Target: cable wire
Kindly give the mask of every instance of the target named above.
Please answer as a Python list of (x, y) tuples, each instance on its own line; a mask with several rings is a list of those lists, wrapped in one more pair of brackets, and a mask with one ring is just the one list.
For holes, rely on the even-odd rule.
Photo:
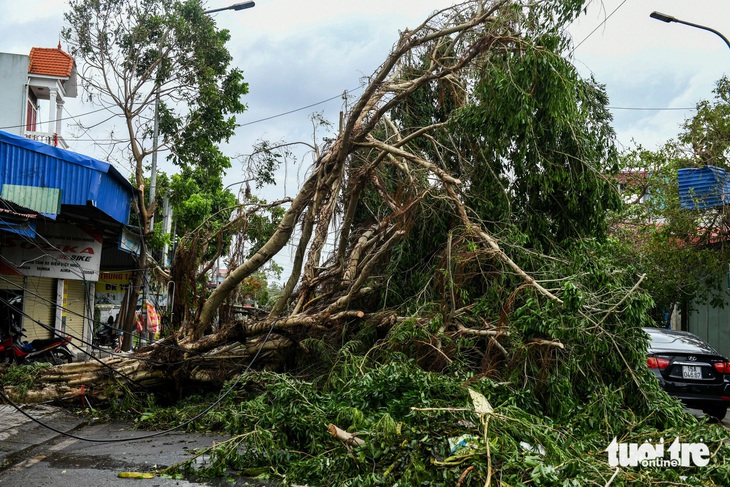
[(42, 421), (23, 410), (21, 406), (17, 404), (9, 398), (5, 392), (0, 389), (0, 397), (3, 399), (20, 413), (32, 421), (41, 426), (64, 436), (81, 441), (96, 443), (119, 443), (147, 439), (164, 435), (182, 428), (192, 423), (205, 415), (209, 412), (234, 390), (253, 365), (268, 341), (278, 320), (274, 320), (271, 325), (262, 343), (243, 372), (239, 374), (233, 384), (210, 405), (192, 418), (178, 425), (162, 431), (136, 437), (126, 438), (115, 438), (111, 439), (89, 438), (82, 437), (71, 433), (62, 431)]
[[(101, 108), (78, 115), (77, 117), (80, 117), (90, 115), (97, 113), (101, 111), (110, 111), (110, 106), (103, 106)], [(26, 128), (28, 124), (17, 124), (19, 125), (14, 125), (0, 126), (0, 130), (5, 130), (17, 128)], [(67, 117), (62, 117), (52, 121), (63, 121), (72, 120), (77, 121), (75, 117), (70, 115)], [(48, 123), (47, 121), (42, 123)]]
[(627, 0), (623, 0), (621, 4), (620, 4), (595, 28), (582, 40), (576, 45), (572, 49), (570, 53), (572, 55), (575, 51), (581, 45), (589, 38), (600, 28), (605, 25), (608, 20), (627, 2)]
[(622, 110), (645, 111), (681, 111), (696, 110), (696, 107), (631, 107), (611, 106), (607, 106), (608, 109), (615, 110)]
[[(266, 121), (287, 115), (293, 113), (314, 107), (342, 97), (344, 95), (340, 94), (324, 100), (305, 106), (267, 117), (244, 123), (240, 124), (239, 127), (247, 126)], [(351, 91), (355, 91), (362, 88), (362, 86), (359, 87)], [(347, 89), (344, 93), (348, 93)]]

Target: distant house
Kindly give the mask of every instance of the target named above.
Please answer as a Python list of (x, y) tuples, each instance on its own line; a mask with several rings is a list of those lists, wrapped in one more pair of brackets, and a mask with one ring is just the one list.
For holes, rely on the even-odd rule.
[(137, 189), (110, 164), (69, 150), (61, 132), (62, 109), (66, 98), (76, 96), (76, 69), (74, 60), (58, 46), (54, 49), (33, 48), (29, 56), (0, 53), (0, 152), (0, 332), (5, 319), (20, 319), (29, 340), (51, 336), (54, 330), (72, 335), (75, 346), (86, 349), (91, 342), (94, 325), (95, 285), (103, 271), (135, 268), (134, 244), (128, 228), (131, 206)]
[[(3, 96), (0, 100), (0, 130), (44, 142), (50, 145), (69, 148), (61, 134), (61, 122), (63, 118), (63, 107), (66, 99), (77, 97), (77, 74), (74, 59), (67, 53), (62, 50), (59, 42), (58, 48), (32, 48), (29, 55), (0, 53), (0, 92)], [(41, 106), (47, 102), (47, 106), (44, 111)]]
[(644, 202), (648, 194), (648, 173), (645, 171), (640, 171), (623, 171), (617, 174), (616, 177), (619, 186), (618, 188), (621, 194), (624, 195), (624, 201), (628, 204), (638, 204)]

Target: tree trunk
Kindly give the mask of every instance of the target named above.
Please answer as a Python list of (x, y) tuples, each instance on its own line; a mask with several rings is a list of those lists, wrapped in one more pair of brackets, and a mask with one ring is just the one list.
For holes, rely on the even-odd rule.
[(289, 240), (299, 217), (306, 208), (314, 194), (315, 185), (317, 181), (316, 173), (307, 180), (281, 221), (277, 230), (261, 249), (252, 257), (231, 272), (224, 280), (211, 294), (205, 302), (202, 307), (192, 332), (192, 337), (200, 337), (211, 322), (218, 308), (239, 283), (262, 266), (281, 250)]
[(246, 339), (241, 326), (230, 326), (219, 332), (187, 345), (171, 339), (128, 356), (113, 356), (98, 360), (71, 363), (42, 369), (30, 388), (6, 385), (2, 389), (15, 402), (32, 403), (69, 400), (83, 397), (92, 404), (122, 396), (130, 392), (174, 395), (176, 397), (207, 388), (219, 388), (226, 381), (243, 371), (256, 356), (256, 367), (277, 367), (293, 347), (293, 342), (284, 336), (273, 334)]
[[(388, 119), (388, 112), (419, 90), (444, 81), (466, 90), (469, 77), (459, 78), (460, 70), (480, 67), (469, 65), (500, 43), (519, 42), (506, 25), (491, 25), (493, 12), (509, 3), (474, 2), (473, 9), (463, 7), (450, 12), (462, 23), (439, 25), (424, 24), (412, 31), (403, 32), (399, 43), (381, 66), (351, 110), (338, 137), (316, 161), (299, 192), (291, 202), (274, 234), (255, 254), (233, 270), (199, 306), (196, 319), (175, 338), (131, 356), (43, 370), (36, 386), (24, 399), (49, 400), (84, 395), (101, 400), (114, 389), (112, 381), (134, 389), (182, 390), (203, 385), (219, 385), (248, 366), (255, 355), (257, 367), (277, 367), (293, 356), (301, 339), (335, 336), (339, 330), (368, 318), (385, 327), (399, 320), (396, 309), (382, 306), (388, 299), (365, 299), (397, 276), (387, 276), (389, 259), (397, 243), (408, 234), (419, 212), (433, 210), (428, 197), (435, 195), (454, 227), (476, 237), (471, 253), (485, 252), (506, 264), (509, 270), (550, 299), (558, 299), (512, 261), (464, 204), (457, 164), (446, 163), (439, 155), (452, 150), (441, 146), (446, 122), (431, 120), (402, 137), (397, 126)], [(299, 223), (303, 224), (294, 272), (272, 314), (260, 321), (226, 324), (216, 334), (204, 336), (220, 306), (245, 278), (253, 274), (287, 245)], [(126, 331), (131, 332), (142, 278), (139, 274), (131, 287)], [(412, 55), (428, 61), (416, 75), (398, 68)], [(178, 304), (192, 291), (180, 284)], [(139, 208), (143, 219), (147, 215), (142, 197)], [(453, 323), (446, 322), (443, 333), (455, 328)], [(198, 253), (201, 248), (191, 244), (189, 251)], [(131, 343), (130, 333), (125, 338), (125, 350)], [(330, 239), (333, 229), (344, 232)], [(335, 244), (332, 252), (325, 247), (331, 242)], [(17, 397), (21, 390), (10, 388)]]

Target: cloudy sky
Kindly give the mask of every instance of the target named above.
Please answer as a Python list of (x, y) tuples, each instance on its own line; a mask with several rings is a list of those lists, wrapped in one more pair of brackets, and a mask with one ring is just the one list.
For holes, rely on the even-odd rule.
[[(312, 142), (311, 115), (316, 112), (335, 124), (343, 104), (342, 94), (346, 91), (358, 95), (362, 77), (370, 75), (385, 58), (398, 36), (398, 29), (417, 26), (434, 10), (451, 4), (450, 0), (377, 0), (360, 1), (326, 0), (313, 1), (291, 0), (256, 0), (256, 7), (236, 12), (229, 11), (213, 14), (218, 26), (231, 32), (229, 47), (235, 64), (243, 70), (250, 92), (245, 101), (249, 109), (237, 118), (241, 126), (231, 143), (224, 148), (229, 156), (249, 153), (258, 139)], [(27, 55), (32, 47), (55, 47), (58, 43), (66, 2), (61, 0), (0, 0), (0, 51)], [(109, 134), (97, 129), (74, 140), (70, 135), (70, 129), (64, 129), (64, 136), (76, 151), (104, 159), (103, 142)], [(290, 167), (285, 183), (269, 194), (269, 198), (295, 194), (302, 164)], [(83, 115), (97, 108), (82, 102), (78, 100), (68, 100), (65, 109), (78, 119), (90, 123), (96, 121), (100, 115)], [(210, 9), (227, 6), (240, 0), (208, 0), (205, 5)], [(241, 179), (240, 165), (235, 163), (226, 181), (232, 183)], [(299, 154), (299, 158), (308, 162), (307, 154)]]
[(570, 29), (575, 41), (574, 62), (584, 76), (592, 75), (607, 87), (617, 132), (622, 145), (629, 146), (633, 140), (648, 148), (653, 148), (678, 134), (680, 124), (695, 113), (693, 109), (698, 101), (712, 98), (716, 81), (730, 69), (730, 49), (720, 37), (708, 31), (675, 23), (664, 23), (649, 17), (651, 12), (658, 11), (685, 21), (710, 27), (730, 37), (730, 2), (722, 0), (605, 0), (593, 2), (587, 14)]
[[(251, 87), (246, 100), (248, 111), (237, 118), (242, 125), (224, 150), (230, 157), (248, 153), (259, 139), (312, 142), (311, 114), (315, 112), (336, 124), (346, 90), (357, 97), (362, 78), (373, 73), (397, 39), (399, 30), (418, 25), (434, 10), (452, 5), (452, 0), (257, 0), (254, 9), (214, 14), (219, 26), (231, 31), (230, 52)], [(575, 42), (574, 61), (584, 76), (593, 75), (608, 91), (620, 144), (629, 148), (634, 141), (652, 149), (676, 135), (683, 120), (692, 116), (697, 101), (711, 98), (714, 85), (730, 65), (730, 49), (716, 34), (679, 24), (666, 24), (648, 17), (654, 9), (694, 23), (709, 26), (730, 36), (730, 2), (723, 0), (594, 0), (585, 16), (569, 28)], [(0, 52), (27, 54), (32, 47), (55, 47), (59, 41), (66, 1), (60, 0), (0, 0)], [(304, 153), (298, 154), (306, 163), (289, 166), (275, 189), (269, 189), (263, 196), (269, 199), (295, 195), (308, 161)], [(104, 140), (109, 134), (97, 129), (73, 139), (67, 128), (63, 133), (75, 150), (104, 160)], [(93, 123), (99, 115), (84, 115), (96, 108), (81, 102), (80, 98), (65, 105), (68, 112), (81, 122)], [(241, 167), (236, 162), (226, 178), (226, 184), (241, 180)], [(207, 0), (207, 9), (223, 7), (240, 0)]]
[[(230, 49), (236, 65), (242, 69), (251, 89), (246, 99), (248, 111), (237, 118), (242, 125), (225, 151), (232, 156), (249, 153), (256, 140), (312, 141), (311, 115), (315, 112), (335, 123), (343, 106), (342, 94), (347, 91), (356, 96), (363, 76), (370, 75), (382, 61), (397, 38), (398, 30), (417, 25), (433, 10), (451, 5), (452, 0), (370, 0), (366, 2), (349, 0), (256, 0), (256, 7), (238, 12), (228, 11), (214, 14), (219, 26), (231, 30)], [(607, 87), (620, 143), (628, 148), (633, 140), (651, 148), (677, 135), (681, 122), (692, 114), (697, 101), (711, 97), (714, 84), (730, 64), (730, 49), (716, 34), (683, 25), (662, 23), (649, 17), (651, 11), (658, 10), (684, 20), (712, 27), (730, 36), (730, 2), (722, 0), (594, 0), (584, 17), (569, 28), (575, 42), (574, 61), (584, 76), (592, 75)], [(59, 41), (66, 1), (61, 0), (0, 0), (0, 52), (28, 53), (31, 47), (54, 47)], [(103, 142), (108, 135), (98, 129), (73, 139), (66, 133), (76, 151), (103, 158)], [(85, 115), (96, 107), (82, 103), (80, 98), (67, 103), (67, 111), (81, 121), (93, 122), (94, 115)], [(296, 192), (296, 179), (292, 176), (279, 189), (282, 194)], [(239, 0), (208, 0), (206, 8), (224, 7)], [(226, 180), (231, 183), (241, 179), (241, 170), (234, 166)]]

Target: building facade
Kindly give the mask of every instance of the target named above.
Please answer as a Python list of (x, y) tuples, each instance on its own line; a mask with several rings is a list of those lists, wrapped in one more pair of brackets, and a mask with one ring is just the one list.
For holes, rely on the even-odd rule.
[(58, 48), (33, 48), (29, 55), (0, 53), (0, 93), (3, 93), (0, 103), (0, 130), (26, 137), (59, 147), (69, 148), (62, 135), (61, 124), (65, 99), (77, 96), (77, 74), (74, 59), (67, 53), (62, 50), (59, 42)]
[(61, 132), (61, 123), (64, 100), (76, 95), (76, 69), (74, 60), (59, 47), (54, 49), (33, 48), (28, 56), (0, 53), (0, 138), (0, 332), (7, 328), (8, 320), (20, 320), (28, 340), (51, 337), (55, 332), (72, 336), (72, 351), (81, 357), (90, 347), (94, 329), (95, 285), (103, 271), (135, 268), (135, 257), (127, 245), (131, 207), (136, 190), (111, 164), (69, 150)]

